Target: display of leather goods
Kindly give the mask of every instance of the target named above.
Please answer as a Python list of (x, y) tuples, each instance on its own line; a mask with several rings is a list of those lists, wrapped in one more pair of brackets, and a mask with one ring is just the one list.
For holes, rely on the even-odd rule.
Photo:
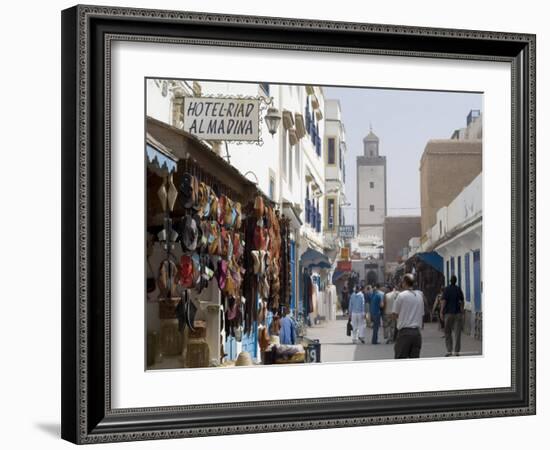
[(204, 253), (208, 252), (208, 245), (210, 234), (210, 225), (208, 221), (207, 221), (202, 220), (199, 224), (200, 229), (201, 231), (200, 235), (200, 239), (198, 242), (198, 248), (197, 250), (202, 253)]
[(184, 173), (182, 177), (181, 182), (179, 187), (179, 191), (180, 197), (179, 195), (180, 202), (183, 207), (188, 209), (192, 207), (193, 203), (193, 179), (192, 175), (188, 173)]
[(235, 296), (239, 296), (240, 294), (242, 282), (242, 278), (239, 270), (236, 270), (230, 269), (230, 277), (233, 281), (234, 285), (234, 294)]
[(197, 309), (194, 303), (190, 298), (188, 293), (186, 293), (187, 298), (186, 299), (186, 315), (185, 313), (186, 320), (186, 324), (192, 332), (195, 330), (194, 325)]
[(159, 269), (159, 274), (157, 280), (158, 285), (160, 293), (160, 297), (169, 298), (177, 296), (177, 284), (178, 270), (176, 264), (170, 259), (166, 259), (161, 262)]
[(201, 181), (199, 184), (198, 199), (197, 201), (198, 205), (198, 209), (197, 214), (202, 218), (204, 214), (204, 210), (208, 199), (207, 194), (207, 188), (205, 183)]
[(235, 297), (235, 291), (236, 287), (235, 282), (232, 276), (228, 273), (225, 279), (225, 285), (223, 289), (223, 291), (226, 295)]
[(236, 215), (235, 222), (234, 226), (236, 230), (240, 230), (242, 223), (242, 207), (241, 203), (237, 202), (235, 202), (235, 209)]
[[(241, 326), (239, 326), (235, 328), (234, 333), (235, 338), (237, 342), (241, 342), (242, 341), (243, 327)], [(236, 362), (236, 365), (250, 365), (252, 364), (247, 364), (241, 363), (243, 364), (237, 364)], [(247, 353), (248, 355), (248, 351), (243, 353)], [(238, 363), (238, 358), (237, 361)]]
[(260, 297), (266, 299), (269, 297), (269, 283), (267, 277), (264, 275), (262, 275), (259, 280), (259, 284), (258, 286)]
[(228, 230), (222, 227), (221, 226), (220, 233), (220, 241), (219, 239), (220, 245), (220, 255), (225, 258), (227, 259), (228, 253), (228, 233), (229, 235)]
[(263, 353), (267, 349), (270, 343), (268, 331), (266, 327), (264, 326), (260, 326), (258, 330), (258, 338), (260, 349)]
[(256, 274), (260, 274), (261, 272), (262, 266), (260, 258), (260, 251), (258, 250), (253, 250), (250, 252), (252, 257), (253, 265), (253, 273)]
[(204, 201), (204, 205), (201, 212), (202, 213), (202, 217), (206, 219), (210, 217), (211, 206), (212, 202), (212, 193), (211, 188), (207, 185), (205, 183)]
[(196, 253), (193, 253), (191, 259), (192, 257), (193, 265), (193, 277), (195, 286), (196, 286), (200, 283), (201, 275), (201, 264), (200, 255)]
[(232, 321), (234, 321), (238, 319), (239, 308), (236, 300), (232, 299), (229, 303), (229, 305), (227, 309), (227, 320)]
[(217, 216), (217, 220), (220, 225), (224, 225), (225, 221), (225, 210), (227, 203), (227, 198), (225, 195), (221, 195), (218, 200)]
[(228, 264), (226, 260), (222, 259), (218, 260), (218, 265), (216, 275), (217, 280), (218, 284), (220, 290), (224, 290), (227, 278)]
[(255, 249), (260, 250), (261, 250), (265, 249), (266, 239), (266, 231), (263, 227), (256, 225), (255, 229), (254, 230), (254, 235), (253, 240)]
[(175, 310), (176, 317), (178, 321), (178, 328), (180, 332), (183, 332), (187, 322), (185, 302), (184, 302), (183, 298), (180, 298)]
[(185, 288), (189, 288), (193, 287), (194, 283), (193, 264), (192, 258), (188, 255), (182, 255), (180, 259), (179, 270), (179, 285)]
[(178, 238), (178, 234), (173, 228), (172, 223), (172, 219), (168, 218), (164, 218), (164, 227), (157, 235), (160, 242), (162, 243), (164, 250), (169, 251), (174, 249), (175, 242)]
[(197, 177), (193, 176), (192, 179), (193, 192), (192, 196), (193, 198), (193, 202), (192, 207), (196, 210), (200, 209), (199, 204), (199, 189), (200, 185), (199, 181)]
[(217, 221), (218, 209), (218, 204), (219, 200), (216, 194), (213, 189), (211, 189), (210, 196), (210, 219)]
[(264, 214), (264, 200), (262, 196), (258, 195), (255, 197), (254, 204), (254, 214), (256, 218), (260, 219)]
[(163, 177), (163, 181), (157, 192), (158, 197), (161, 205), (162, 211), (166, 211), (167, 207), (167, 202), (168, 194), (166, 186), (167, 181), (166, 177)]
[[(178, 192), (174, 184), (173, 179), (173, 175), (171, 172), (168, 177), (167, 202), (168, 210), (173, 211), (178, 194)], [(165, 210), (165, 207), (163, 207), (163, 210)]]
[(209, 223), (208, 246), (208, 253), (211, 255), (218, 255), (219, 239), (219, 227), (216, 221), (212, 221)]
[(232, 256), (236, 261), (240, 258), (242, 249), (241, 247), (240, 240), (240, 235), (237, 231), (231, 234)]
[(183, 233), (181, 241), (183, 245), (184, 251), (193, 251), (197, 248), (198, 234), (197, 224), (193, 216), (187, 215), (184, 220)]

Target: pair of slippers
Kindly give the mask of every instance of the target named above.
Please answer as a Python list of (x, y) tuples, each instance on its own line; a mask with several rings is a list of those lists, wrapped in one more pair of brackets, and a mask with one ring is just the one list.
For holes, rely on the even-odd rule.
[(189, 209), (194, 208), (198, 206), (198, 199), (199, 183), (196, 177), (188, 173), (184, 173), (182, 177), (181, 183), (179, 187), (179, 196), (180, 202), (183, 208)]
[(178, 269), (174, 261), (170, 259), (166, 259), (161, 262), (157, 279), (157, 282), (160, 293), (160, 298), (172, 298), (177, 296), (177, 285)]
[(201, 230), (198, 224), (198, 218), (189, 214), (183, 217), (179, 223), (179, 227), (178, 229), (180, 238), (180, 242), (183, 252), (192, 252), (196, 250), (200, 240), (201, 236)]
[(194, 322), (197, 310), (197, 309), (194, 303), (190, 298), (187, 290), (185, 290), (183, 296), (176, 307), (176, 318), (178, 319), (178, 323), (180, 332), (182, 332), (186, 326), (191, 330), (189, 331), (194, 331)]
[(158, 239), (163, 246), (165, 251), (170, 251), (174, 249), (175, 243), (179, 235), (177, 231), (173, 227), (172, 220), (169, 218), (165, 218), (164, 222), (164, 226), (162, 230), (157, 234)]
[(269, 266), (270, 262), (269, 256), (269, 252), (262, 250), (252, 250), (251, 254), (253, 262), (253, 273), (257, 275), (264, 274)]

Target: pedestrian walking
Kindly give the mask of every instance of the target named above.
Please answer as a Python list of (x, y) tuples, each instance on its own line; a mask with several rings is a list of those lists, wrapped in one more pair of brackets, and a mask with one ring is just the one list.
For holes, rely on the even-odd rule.
[(343, 287), (342, 290), (342, 302), (341, 300), (342, 313), (345, 314), (348, 312), (349, 302), (349, 298), (350, 296), (348, 287), (346, 282)]
[(352, 343), (357, 343), (357, 338), (361, 343), (365, 343), (364, 339), (365, 333), (365, 302), (363, 294), (358, 286), (356, 286), (353, 293), (350, 298), (349, 307), (349, 319), (351, 320), (352, 330)]
[(394, 342), (395, 334), (395, 326), (396, 322), (394, 318), (392, 313), (395, 300), (399, 292), (397, 290), (394, 285), (389, 287), (389, 292), (385, 294), (384, 302), (383, 315), (384, 338), (386, 344)]
[(422, 344), (421, 330), (424, 310), (423, 292), (413, 289), (414, 283), (414, 276), (408, 273), (403, 276), (402, 283), (402, 291), (398, 294), (393, 307), (393, 313), (396, 321), (397, 337), (394, 346), (394, 354), (396, 359), (409, 358), (419, 358)]
[(441, 317), (441, 306), (444, 289), (444, 287), (442, 286), (434, 301), (434, 303), (432, 309), (432, 317), (436, 317), (439, 323), (439, 328), (440, 330), (444, 330), (444, 321)]
[(366, 307), (367, 314), (366, 319), (366, 326), (368, 327), (372, 327), (372, 323), (370, 315), (370, 305), (371, 299), (373, 292), (371, 285), (364, 285), (361, 290), (362, 290), (364, 296)]
[(382, 313), (384, 306), (384, 294), (380, 289), (380, 285), (376, 283), (370, 299), (370, 316), (372, 324), (372, 336), (371, 343), (375, 345), (379, 343), (378, 340), (378, 335), (379, 329), (381, 322)]
[(292, 318), (288, 315), (288, 311), (286, 307), (282, 307), (282, 317), (280, 320), (280, 331), (279, 329), (280, 344), (289, 345), (294, 345), (296, 342), (296, 326)]
[(447, 351), (446, 356), (453, 356), (453, 331), (454, 333), (454, 355), (459, 356), (461, 345), (461, 336), (463, 323), (464, 303), (464, 295), (460, 287), (456, 285), (457, 277), (453, 274), (450, 279), (450, 284), (444, 290), (442, 295), (440, 319), (444, 320), (445, 342)]

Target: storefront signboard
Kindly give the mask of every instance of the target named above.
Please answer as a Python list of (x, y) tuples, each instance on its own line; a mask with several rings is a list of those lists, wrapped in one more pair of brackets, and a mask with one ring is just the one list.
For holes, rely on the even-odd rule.
[(260, 99), (252, 98), (202, 97), (185, 97), (183, 105), (183, 130), (201, 139), (227, 141), (247, 141), (251, 142), (260, 140)]
[(354, 230), (354, 226), (352, 225), (340, 225), (339, 228), (339, 237), (345, 239), (350, 239), (354, 238), (355, 235)]

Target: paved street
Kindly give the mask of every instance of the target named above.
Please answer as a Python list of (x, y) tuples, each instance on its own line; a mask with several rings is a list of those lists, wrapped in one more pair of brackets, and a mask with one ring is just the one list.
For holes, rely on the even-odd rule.
[[(321, 362), (356, 361), (363, 360), (394, 359), (393, 344), (384, 344), (383, 329), (381, 326), (379, 333), (380, 344), (374, 345), (370, 344), (372, 329), (367, 327), (365, 336), (366, 344), (352, 344), (351, 337), (346, 336), (346, 328), (347, 320), (341, 319), (333, 321), (328, 321), (307, 329), (307, 338), (321, 340)], [(442, 337), (443, 332), (439, 330), (437, 323), (427, 323), (422, 331), (422, 337), (423, 341), (421, 353), (421, 357), (444, 357), (446, 352), (445, 341)], [(481, 355), (482, 343), (470, 336), (462, 334), (462, 348), (461, 355)]]

